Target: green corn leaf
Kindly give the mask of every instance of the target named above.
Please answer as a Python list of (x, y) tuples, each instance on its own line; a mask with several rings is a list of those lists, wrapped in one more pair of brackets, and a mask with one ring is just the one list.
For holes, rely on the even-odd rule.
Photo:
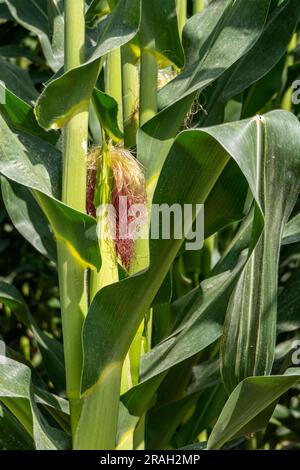
[(52, 227), (56, 239), (63, 242), (82, 265), (93, 269), (100, 268), (101, 264), (96, 229), (96, 220), (87, 215), (79, 212), (65, 205), (57, 199), (60, 195), (61, 163), (61, 154), (56, 148), (36, 137), (24, 134), (14, 135), (0, 116), (1, 137), (0, 142), (0, 172), (7, 178), (32, 190), (38, 200)]
[(298, 270), (289, 280), (285, 285), (283, 289), (280, 293), (278, 299), (278, 320), (277, 329), (279, 333), (286, 332), (294, 331), (300, 328), (299, 308), (300, 294), (300, 274)]
[(211, 359), (196, 365), (193, 368), (193, 382), (189, 386), (187, 390), (186, 394), (190, 395), (191, 394), (220, 384), (221, 378), (219, 368), (219, 359)]
[(36, 385), (34, 387), (34, 395), (37, 402), (38, 403), (55, 410), (60, 412), (69, 417), (70, 412), (70, 408), (69, 403), (67, 399), (60, 396), (55, 395), (47, 390)]
[(69, 443), (64, 433), (60, 429), (51, 427), (42, 416), (39, 411), (33, 395), (33, 390), (31, 380), (31, 372), (29, 368), (24, 365), (6, 357), (5, 355), (3, 343), (1, 343), (0, 368), (0, 399), (4, 404), (16, 417), (22, 424), (30, 435), (33, 437), (36, 449), (41, 450), (48, 450), (63, 449), (68, 447)]
[(95, 26), (96, 21), (111, 12), (107, 0), (92, 0), (87, 9), (86, 14), (86, 21), (88, 25), (91, 25), (91, 27)]
[(26, 187), (17, 184), (1, 176), (1, 188), (3, 200), (8, 214), (13, 224), (20, 234), (42, 254), (55, 262), (57, 254), (56, 251), (56, 243), (53, 233), (50, 228), (48, 221), (33, 195)]
[(188, 412), (194, 407), (199, 395), (196, 394), (189, 397), (185, 397), (175, 402), (159, 407), (153, 409), (148, 413), (147, 418), (146, 449), (165, 449), (170, 441), (176, 430), (181, 424)]
[[(260, 37), (247, 54), (243, 55), (221, 78), (214, 83), (210, 89), (206, 99), (205, 106), (208, 116), (202, 116), (199, 124), (204, 125), (216, 124), (222, 122), (224, 113), (224, 105), (229, 99), (240, 94), (251, 85), (266, 75), (280, 60), (286, 51), (293, 32), (300, 18), (300, 3), (296, 0), (287, 0), (277, 7), (269, 19)], [(187, 37), (194, 32), (192, 31), (187, 30)]]
[[(113, 50), (129, 42), (136, 34), (138, 30), (140, 19), (140, 0), (125, 0), (119, 3), (114, 11), (101, 23), (99, 33), (98, 41), (91, 55), (85, 64), (71, 70), (59, 77), (51, 81), (40, 96), (35, 109), (36, 115), (39, 125), (47, 130), (61, 128), (77, 113), (88, 108), (89, 103), (98, 75), (100, 67), (100, 59)], [(58, 95), (61, 99), (57, 100)]]
[[(182, 126), (186, 117), (190, 111), (193, 102), (197, 92), (207, 87), (220, 77), (255, 44), (263, 30), (270, 1), (242, 1), (223, 0), (212, 3), (202, 14), (196, 16), (188, 21), (184, 32), (187, 36), (186, 43), (186, 68), (171, 82), (161, 90), (158, 96), (160, 108), (165, 108), (139, 130), (137, 143), (138, 147), (138, 159), (146, 169), (146, 175), (148, 182), (148, 191), (151, 197), (154, 191), (160, 171), (176, 135)], [(226, 44), (232, 43), (232, 29), (236, 35), (234, 42), (238, 50), (226, 47)], [(244, 21), (248, 22), (242, 28), (238, 28), (239, 21)], [(194, 46), (189, 46), (194, 40), (195, 34), (197, 39)], [(188, 37), (190, 30), (192, 35), (190, 41)], [(219, 65), (215, 67), (216, 59)], [(245, 8), (249, 12), (245, 15)], [(258, 9), (260, 14), (255, 15)], [(188, 28), (191, 21), (191, 29)]]
[[(160, 108), (164, 108), (205, 87), (224, 73), (226, 69), (234, 63), (246, 53), (259, 37), (266, 21), (270, 4), (270, 0), (252, 0), (251, 2), (243, 0), (231, 1), (232, 0), (216, 2), (216, 7), (221, 9), (217, 16), (210, 15), (209, 8), (206, 8), (195, 25), (195, 21), (192, 17), (192, 29), (198, 28), (201, 32), (202, 24), (206, 21), (206, 17), (215, 24), (214, 28), (205, 27), (203, 32), (199, 33), (201, 39), (199, 42), (199, 54), (197, 57), (194, 53), (191, 59), (187, 58), (188, 67), (176, 78), (162, 89), (159, 95), (159, 100)], [(205, 44), (200, 44), (208, 31), (209, 37)], [(231, 47), (227, 47), (228, 42), (227, 35), (229, 35)], [(186, 27), (188, 31), (189, 22)], [(214, 8), (214, 1), (211, 8)]]
[[(251, 86), (249, 90), (246, 90), (244, 103), (240, 103), (241, 108), (241, 116), (244, 118), (250, 117), (259, 113), (263, 109), (267, 109), (269, 103), (271, 103), (278, 90), (281, 86), (286, 60), (286, 56), (283, 56), (275, 66), (270, 71)], [(265, 61), (263, 61), (264, 65)]]
[(157, 305), (166, 304), (170, 303), (172, 298), (172, 292), (173, 288), (172, 283), (172, 277), (171, 272), (169, 272), (163, 282), (153, 302), (153, 305)]
[(63, 64), (64, 52), (64, 44), (63, 40), (64, 30), (64, 14), (62, 2), (58, 0), (28, 0), (25, 2), (21, 0), (5, 0), (10, 12), (14, 19), (24, 27), (38, 36), (46, 59), (50, 67), (55, 71), (59, 70)]
[(130, 415), (128, 411), (124, 405), (120, 403), (117, 438), (116, 440), (117, 444), (116, 446), (116, 450), (132, 450), (134, 446), (133, 439), (133, 434), (139, 418), (135, 416)]
[(1, 138), (0, 144), (1, 154), (1, 173), (8, 178), (20, 184), (56, 197), (60, 196), (61, 188), (61, 153), (53, 146), (36, 137), (20, 133), (17, 135), (12, 132), (5, 122), (3, 118), (0, 118)]
[(175, 437), (175, 441), (178, 447), (184, 446), (198, 437), (201, 432), (213, 426), (220, 414), (228, 397), (222, 384), (204, 390), (201, 394), (196, 405), (195, 410), (190, 419), (183, 424)]
[(250, 377), (243, 380), (234, 390), (227, 401), (217, 422), (213, 429), (208, 441), (207, 449), (219, 449), (227, 442), (234, 438), (254, 432), (265, 428), (275, 407), (275, 405), (279, 397), (300, 380), (299, 371), (295, 370), (295, 374), (278, 376)]
[(282, 241), (283, 245), (286, 245), (294, 243), (298, 243), (300, 240), (300, 214), (298, 214), (289, 221), (286, 225), (284, 230), (283, 239)]
[(34, 450), (34, 446), (33, 441), (11, 412), (3, 405), (1, 403), (0, 408), (0, 450)]
[(140, 39), (141, 47), (149, 51), (155, 55), (161, 65), (165, 66), (171, 63), (175, 64), (177, 67), (182, 68), (184, 64), (184, 56), (178, 29), (178, 22), (176, 10), (176, 0), (165, 0), (162, 2), (159, 0), (153, 0), (150, 2), (146, 0), (142, 0), (142, 17), (140, 31)]
[[(28, 72), (15, 65), (4, 60), (0, 58), (0, 79), (6, 86), (10, 90), (17, 96), (21, 99), (30, 104), (34, 102), (37, 98), (38, 94), (31, 81)], [(0, 86), (3, 87), (3, 84)]]
[(177, 133), (181, 127), (185, 116), (188, 112), (193, 102), (194, 97), (193, 95), (182, 100), (170, 108), (164, 110), (159, 113), (138, 130), (137, 139), (138, 159), (145, 168), (145, 175), (147, 180), (148, 192), (152, 198), (160, 172)]
[(237, 279), (247, 259), (247, 253), (252, 227), (252, 216), (250, 216), (241, 228), (224, 257), (219, 262), (207, 280), (203, 281), (199, 287), (186, 296), (178, 300), (173, 306), (177, 311), (178, 322), (174, 325), (172, 333), (142, 358), (140, 376), (142, 383), (151, 380), (165, 372), (175, 365), (195, 355), (221, 337), (223, 329), (223, 324), (228, 301)]
[(95, 88), (93, 92), (93, 103), (102, 128), (105, 130), (107, 135), (116, 142), (118, 142), (123, 138), (123, 134), (119, 127), (118, 122), (118, 107), (117, 103), (115, 99), (103, 92)]
[(141, 382), (133, 387), (127, 392), (121, 396), (121, 400), (129, 411), (131, 415), (142, 417), (146, 411), (150, 409), (155, 404), (156, 400), (156, 393), (158, 388), (162, 382), (166, 374), (164, 373), (144, 382)]
[[(229, 254), (233, 257), (230, 264), (223, 259), (212, 273), (210, 278), (203, 282), (193, 300), (188, 295), (187, 300), (181, 307), (186, 316), (180, 328), (176, 328), (173, 333), (142, 358), (141, 378), (145, 381), (167, 370), (175, 364), (197, 353), (220, 337), (222, 333), (222, 326), (228, 300), (244, 262), (244, 257), (238, 264), (238, 254), (249, 245), (252, 221), (250, 217), (242, 231), (238, 233), (236, 245), (232, 244)], [(255, 140), (248, 135), (249, 142), (253, 142), (252, 152), (247, 142), (247, 132), (255, 131), (255, 123), (250, 120), (237, 124), (236, 143), (233, 137), (235, 123), (206, 129), (211, 135), (215, 135), (240, 165), (243, 172), (247, 177), (248, 182), (258, 202), (260, 200), (255, 187)], [(293, 138), (292, 142), (297, 146), (295, 139), (297, 132), (298, 123), (289, 115), (291, 127), (287, 135), (287, 130), (283, 131), (289, 141)], [(260, 235), (262, 227), (260, 222), (256, 219), (257, 240)], [(288, 116), (283, 112), (277, 112), (267, 115), (272, 119), (283, 115)], [(280, 120), (275, 119), (273, 124), (276, 129)], [(278, 167), (282, 169), (281, 165), (285, 162), (278, 159)], [(297, 181), (297, 169), (292, 177)], [(246, 147), (248, 151), (248, 161), (246, 157)], [(280, 220), (281, 212), (277, 218)], [(230, 133), (225, 131), (230, 128)], [(243, 132), (239, 126), (243, 126)], [(243, 145), (241, 139), (245, 139)], [(293, 205), (292, 199), (289, 204)]]
[[(100, 269), (101, 265), (101, 261), (98, 246), (97, 228), (95, 219), (85, 214), (75, 210), (56, 200), (54, 200), (43, 193), (35, 193), (39, 202), (45, 213), (52, 227), (56, 240), (62, 242), (68, 249), (74, 257), (83, 267), (93, 269)], [(74, 231), (74, 227), (77, 227), (78, 231)]]
[[(200, 442), (200, 443), (188, 445), (181, 448), (179, 449), (184, 450), (207, 450), (207, 442)], [(233, 439), (235, 440), (229, 442), (222, 447), (223, 450), (228, 450), (232, 449), (240, 444), (244, 442), (245, 439), (241, 438), (237, 438), (239, 439)]]
[[(190, 387), (176, 399), (172, 398), (172, 390), (176, 389), (177, 394), (185, 379), (184, 376), (190, 379), (189, 364), (195, 363), (195, 358), (190, 361), (186, 361), (172, 370), (158, 391), (159, 403), (152, 408), (147, 416), (147, 449), (163, 449), (167, 447), (176, 431), (183, 423), (187, 416), (200, 400), (203, 409), (203, 398), (202, 391), (209, 388), (209, 393), (212, 394), (212, 386), (220, 385), (221, 380), (218, 361), (207, 361), (193, 368), (193, 379), (192, 386)], [(162, 386), (166, 392), (162, 399)], [(212, 408), (217, 412), (218, 408), (216, 405)], [(224, 404), (224, 400), (222, 400), (222, 405)], [(190, 433), (189, 438), (193, 435)]]
[(261, 375), (270, 375), (273, 362), (276, 336), (277, 298), (277, 278), (279, 253), (284, 226), (289, 218), (298, 197), (300, 186), (299, 182), (300, 174), (300, 151), (297, 138), (298, 126), (293, 117), (280, 112), (272, 112), (257, 121), (257, 129), (253, 125), (249, 127), (248, 135), (243, 137), (248, 140), (252, 163), (249, 161), (252, 177), (256, 172), (256, 199), (264, 214), (264, 227), (263, 232), (250, 258), (230, 300), (225, 321), (221, 352), (222, 356), (222, 374), (227, 390), (232, 391), (239, 382), (248, 376)]
[(54, 132), (47, 133), (42, 129), (38, 125), (34, 114), (33, 109), (30, 105), (14, 94), (11, 90), (0, 83), (0, 91), (5, 93), (5, 103), (0, 105), (0, 112), (2, 116), (10, 126), (15, 130), (31, 134), (51, 143), (55, 145), (59, 136)]
[(56, 422), (59, 427), (60, 427), (69, 435), (71, 431), (70, 428), (70, 410), (69, 401), (66, 399), (49, 392), (43, 388), (36, 385), (34, 387), (34, 397), (37, 403), (44, 408), (47, 412)]
[(219, 31), (223, 20), (232, 6), (231, 0), (216, 0), (201, 12), (190, 17), (187, 21), (183, 31), (182, 39), (185, 55), (185, 67), (188, 68), (200, 60), (210, 50), (214, 40), (212, 36), (212, 31)]
[(249, 196), (248, 185), (246, 178), (241, 172), (239, 167), (235, 161), (231, 160), (225, 168), (216, 184), (210, 193), (205, 204), (205, 238), (207, 238), (226, 226), (234, 222), (241, 220), (248, 212), (251, 201), (248, 197)]

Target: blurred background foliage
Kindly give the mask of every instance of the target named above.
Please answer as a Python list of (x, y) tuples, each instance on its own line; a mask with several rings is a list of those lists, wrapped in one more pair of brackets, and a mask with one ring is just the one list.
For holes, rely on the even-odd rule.
[[(16, 230), (8, 217), (2, 197), (0, 195), (0, 280), (13, 284), (23, 296), (31, 312), (41, 329), (53, 336), (61, 340), (61, 323), (57, 272), (55, 265), (37, 252)], [(1, 0), (0, 4), (0, 80), (7, 84), (9, 89), (24, 100), (30, 103), (41, 91), (45, 82), (52, 76), (52, 72), (45, 60), (38, 38), (14, 20), (5, 3)], [(0, 336), (10, 348), (21, 354), (44, 374), (41, 364), (41, 356), (31, 331), (19, 322), (7, 306), (0, 305)], [(6, 67), (1, 65), (5, 61)]]

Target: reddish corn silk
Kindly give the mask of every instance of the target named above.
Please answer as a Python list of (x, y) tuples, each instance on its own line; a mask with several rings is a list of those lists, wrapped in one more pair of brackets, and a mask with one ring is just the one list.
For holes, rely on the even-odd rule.
[[(130, 214), (130, 209), (133, 205), (140, 204), (146, 204), (146, 191), (144, 175), (141, 166), (129, 151), (121, 148), (115, 147), (111, 153), (112, 168), (114, 180), (114, 184), (111, 198), (111, 202), (115, 209), (116, 215), (116, 232), (115, 243), (116, 251), (124, 267), (128, 270), (134, 257), (135, 242), (130, 231), (130, 224), (135, 221), (135, 216)], [(119, 201), (122, 196), (122, 201), (126, 200), (126, 210), (119, 210), (122, 205)], [(127, 233), (120, 236), (120, 227), (127, 227)]]
[(92, 168), (88, 168), (87, 183), (87, 187), (86, 208), (86, 213), (93, 217), (96, 217), (96, 209), (94, 203), (94, 196), (96, 187), (97, 171), (96, 169)]
[[(121, 260), (124, 267), (128, 270), (130, 267), (131, 262), (134, 256), (134, 241), (130, 235), (129, 231), (121, 236), (120, 231), (121, 231), (120, 227), (128, 226), (133, 219), (133, 217), (128, 216), (128, 213), (132, 204), (132, 198), (126, 194), (126, 188), (123, 187), (120, 191), (115, 187), (112, 193), (111, 202), (115, 209), (116, 217), (116, 224), (115, 228), (116, 232), (115, 243), (116, 250)], [(120, 205), (120, 197), (126, 197), (126, 210), (119, 211)]]
[(94, 204), (94, 197), (96, 189), (97, 179), (97, 161), (100, 157), (100, 150), (97, 148), (93, 148), (90, 152), (87, 157), (87, 178), (86, 201), (86, 213), (93, 217), (96, 217), (96, 208)]
[[(109, 149), (113, 179), (113, 184), (110, 201), (115, 211), (115, 233), (113, 239), (116, 252), (123, 266), (128, 270), (134, 257), (135, 241), (130, 231), (130, 224), (135, 221), (135, 216), (130, 214), (130, 209), (133, 205), (140, 204), (146, 205), (146, 188), (144, 174), (141, 166), (130, 152), (130, 151), (120, 147), (112, 147)], [(94, 205), (94, 196), (96, 187), (97, 171), (97, 160), (101, 158), (101, 148), (95, 148), (90, 154), (88, 162), (87, 212), (92, 216), (96, 217), (96, 209)], [(124, 233), (124, 227), (126, 227), (126, 233)]]

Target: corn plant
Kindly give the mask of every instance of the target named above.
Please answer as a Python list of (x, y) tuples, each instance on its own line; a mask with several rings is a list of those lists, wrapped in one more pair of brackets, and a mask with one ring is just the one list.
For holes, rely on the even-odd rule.
[[(29, 355), (25, 357), (1, 341), (0, 360), (1, 448), (101, 450), (178, 449), (264, 448), (271, 424), (281, 420), (279, 411), (287, 405), (288, 393), (297, 393), (300, 372), (294, 351), (300, 328), (298, 305), (299, 280), (298, 261), (299, 246), (300, 130), (297, 105), (293, 97), (293, 82), (299, 75), (298, 23), (300, 16), (300, 0), (34, 0), (5, 0), (0, 2), (1, 29), (11, 23), (23, 32), (26, 53), (8, 45), (0, 50), (0, 165), (2, 198), (11, 221), (18, 231), (45, 259), (44, 263), (57, 269), (63, 342), (44, 331), (15, 285), (3, 277), (0, 283), (0, 301), (31, 333), (31, 343), (41, 354), (41, 364), (37, 368)], [(172, 213), (175, 204), (182, 216), (185, 206), (193, 208), (185, 230), (178, 237), (176, 223), (170, 223), (169, 235), (153, 237), (154, 207), (168, 207)], [(122, 232), (123, 222), (133, 224), (145, 237), (134, 237)], [(197, 236), (204, 229), (204, 244), (193, 248), (191, 233)], [(198, 225), (197, 207), (204, 204), (204, 228)], [(146, 208), (144, 220), (132, 209), (137, 205)], [(108, 206), (115, 215), (112, 234), (112, 221)], [(125, 199), (125, 212), (119, 208)]]

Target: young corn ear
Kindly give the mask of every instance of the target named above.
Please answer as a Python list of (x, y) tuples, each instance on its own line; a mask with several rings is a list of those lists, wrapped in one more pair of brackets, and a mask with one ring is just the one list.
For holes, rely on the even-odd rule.
[[(108, 183), (111, 188), (110, 203), (115, 211), (115, 224), (111, 224), (115, 227), (115, 234), (111, 236), (115, 245), (116, 252), (123, 266), (128, 270), (135, 255), (134, 250), (135, 242), (134, 238), (130, 232), (130, 226), (137, 218), (133, 211), (129, 211), (133, 205), (141, 204), (146, 205), (146, 188), (143, 170), (141, 166), (130, 151), (120, 146), (113, 146), (109, 145), (108, 150), (111, 167), (111, 172), (113, 181)], [(87, 212), (94, 217), (96, 216), (95, 197), (96, 187), (101, 180), (102, 154), (102, 147), (95, 147), (90, 152), (88, 158), (88, 177), (87, 200)], [(126, 227), (127, 231), (125, 235), (122, 231), (122, 235), (120, 227)], [(126, 201), (126, 206), (124, 211), (124, 201)]]

